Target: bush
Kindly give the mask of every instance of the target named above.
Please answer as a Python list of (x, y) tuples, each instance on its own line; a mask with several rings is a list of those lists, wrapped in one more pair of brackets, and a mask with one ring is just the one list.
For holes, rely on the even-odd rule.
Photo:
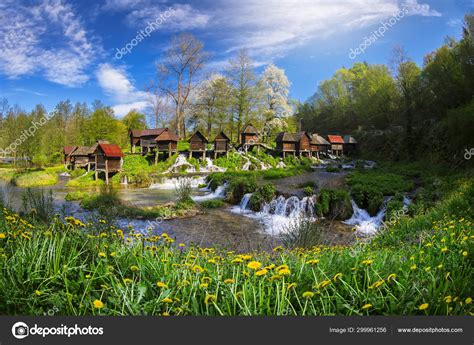
[(257, 212), (260, 211), (263, 205), (271, 201), (275, 195), (276, 191), (275, 187), (272, 183), (268, 183), (264, 185), (256, 189), (256, 190), (252, 195), (249, 201), (249, 205), (250, 209)]
[(218, 199), (215, 199), (211, 200), (206, 200), (201, 202), (200, 205), (205, 208), (211, 209), (223, 207), (225, 204), (222, 200)]
[(175, 195), (177, 196), (178, 202), (187, 202), (192, 201), (191, 196), (192, 189), (191, 180), (187, 178), (180, 178), (177, 183), (175, 187)]
[(286, 229), (281, 233), (281, 239), (284, 246), (291, 249), (296, 248), (310, 248), (319, 245), (323, 244), (325, 236), (327, 226), (322, 225), (317, 221), (305, 219), (298, 219), (290, 223)]
[(81, 168), (77, 169), (76, 169), (69, 172), (71, 179), (74, 179), (79, 177), (85, 174), (86, 172), (86, 170)]
[(313, 187), (307, 186), (309, 187), (305, 187), (303, 191), (306, 196), (310, 196), (314, 194), (314, 190)]
[(92, 171), (87, 173), (87, 174), (74, 179), (69, 180), (66, 185), (68, 187), (77, 187), (81, 188), (90, 187), (96, 187), (105, 185), (104, 181), (100, 179), (95, 180), (95, 172)]
[(245, 194), (254, 192), (257, 188), (256, 180), (254, 175), (250, 175), (245, 177), (243, 176), (236, 177), (229, 181), (229, 185), (227, 193), (227, 199), (230, 203), (237, 204), (239, 203)]
[(44, 167), (48, 162), (48, 158), (43, 154), (37, 154), (32, 157), (32, 163), (36, 166), (40, 168)]
[(67, 201), (77, 201), (81, 200), (90, 196), (90, 194), (86, 192), (78, 191), (73, 191), (75, 192), (70, 192), (66, 194), (65, 199)]
[(331, 219), (340, 220), (345, 220), (351, 217), (353, 213), (353, 211), (349, 192), (343, 189), (339, 189), (333, 190), (324, 189), (319, 192), (317, 197), (316, 208), (317, 215), (321, 217), (326, 217)]

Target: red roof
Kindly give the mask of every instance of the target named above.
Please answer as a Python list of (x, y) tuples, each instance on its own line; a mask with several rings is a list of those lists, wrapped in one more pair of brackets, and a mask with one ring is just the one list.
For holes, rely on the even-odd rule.
[(328, 139), (331, 144), (344, 144), (344, 141), (342, 137), (337, 135), (328, 135)]
[(104, 153), (106, 157), (116, 158), (123, 157), (124, 157), (124, 154), (118, 145), (112, 144), (104, 144), (100, 143), (99, 146)]
[(69, 155), (71, 152), (75, 150), (77, 146), (65, 146), (64, 149), (64, 153), (65, 155)]

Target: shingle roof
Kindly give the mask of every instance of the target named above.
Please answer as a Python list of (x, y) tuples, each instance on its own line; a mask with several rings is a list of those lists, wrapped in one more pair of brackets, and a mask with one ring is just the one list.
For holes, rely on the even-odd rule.
[(215, 140), (225, 140), (230, 141), (230, 140), (227, 136), (222, 130), (215, 138)]
[(255, 127), (251, 124), (250, 124), (246, 125), (246, 126), (242, 132), (242, 133), (249, 134), (257, 134), (258, 132)]
[(298, 140), (295, 134), (287, 132), (281, 132), (277, 135), (276, 139), (277, 141), (288, 142), (297, 142)]
[(154, 129), (136, 130), (131, 130), (131, 133), (133, 137), (152, 136), (157, 136), (167, 129), (168, 128), (156, 128)]
[(332, 144), (344, 144), (344, 141), (342, 137), (337, 135), (328, 135), (328, 141)]
[(190, 137), (189, 142), (195, 137), (199, 137), (200, 140), (206, 142), (204, 143), (208, 143), (208, 141), (206, 137), (198, 130), (199, 131), (197, 131)]
[(325, 139), (321, 136), (317, 134), (313, 134), (311, 137), (311, 144), (320, 145), (330, 145), (330, 143)]
[(296, 133), (295, 135), (295, 139), (298, 141), (300, 141), (302, 137), (306, 135), (306, 137), (307, 135), (310, 140), (311, 138), (307, 132), (303, 131), (300, 132)]
[(166, 129), (161, 132), (155, 139), (155, 141), (178, 141), (179, 139), (179, 138), (176, 133), (166, 128)]
[(93, 147), (85, 146), (77, 146), (75, 150), (70, 153), (71, 156), (87, 156), (93, 153), (94, 151)]
[(98, 145), (104, 153), (106, 157), (115, 158), (124, 157), (124, 154), (118, 145), (114, 144), (107, 144), (99, 143)]
[(344, 143), (349, 144), (357, 144), (357, 141), (353, 137), (349, 135), (345, 135), (343, 139), (344, 139)]

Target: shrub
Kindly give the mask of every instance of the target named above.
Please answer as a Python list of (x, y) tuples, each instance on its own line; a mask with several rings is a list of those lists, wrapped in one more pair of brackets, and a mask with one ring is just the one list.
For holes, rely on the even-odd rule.
[(218, 199), (215, 199), (211, 200), (206, 200), (201, 202), (200, 204), (202, 207), (211, 209), (223, 207), (225, 204), (222, 200)]
[(67, 201), (77, 201), (81, 200), (90, 196), (90, 194), (86, 192), (78, 191), (73, 191), (75, 192), (70, 192), (66, 194), (65, 199)]
[(313, 195), (314, 191), (313, 187), (309, 186), (307, 187), (305, 187), (303, 191), (306, 196), (310, 196)]
[(306, 219), (297, 219), (290, 223), (287, 227), (281, 234), (281, 239), (284, 246), (291, 249), (296, 248), (310, 248), (314, 246), (321, 245), (324, 240), (327, 226), (322, 225), (317, 221)]
[(338, 189), (332, 190), (324, 189), (317, 195), (316, 210), (318, 216), (322, 216), (337, 220), (345, 220), (351, 217), (353, 211), (349, 192), (343, 189)]
[(175, 187), (175, 195), (177, 196), (178, 202), (187, 202), (192, 201), (191, 196), (192, 189), (191, 180), (187, 178), (179, 178), (177, 183)]
[(236, 177), (230, 180), (228, 189), (227, 194), (227, 198), (229, 202), (235, 204), (239, 203), (245, 194), (254, 192), (256, 190), (257, 186), (256, 180), (254, 175), (247, 176), (242, 176)]
[(271, 201), (275, 195), (276, 191), (275, 187), (272, 183), (268, 183), (264, 185), (256, 189), (256, 190), (252, 195), (249, 201), (249, 206), (251, 210), (256, 211), (260, 211), (263, 205)]
[(72, 179), (77, 178), (85, 174), (86, 172), (86, 170), (81, 168), (77, 169), (76, 169), (69, 172), (70, 176)]

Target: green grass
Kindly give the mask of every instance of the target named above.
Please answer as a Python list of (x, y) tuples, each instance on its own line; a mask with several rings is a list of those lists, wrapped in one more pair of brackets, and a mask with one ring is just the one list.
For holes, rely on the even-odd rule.
[(83, 188), (98, 187), (105, 185), (105, 183), (102, 179), (95, 180), (95, 172), (92, 171), (88, 173), (87, 174), (77, 178), (69, 180), (66, 184), (67, 187)]
[(61, 315), (363, 315), (470, 315), (474, 312), (472, 282), (474, 278), (474, 229), (471, 216), (474, 187), (471, 180), (447, 197), (427, 214), (404, 219), (386, 230), (372, 243), (349, 247), (317, 245), (309, 249), (286, 249), (279, 247), (270, 252), (237, 253), (177, 244), (167, 235), (143, 235), (131, 232), (124, 239), (123, 231), (113, 227), (99, 229), (70, 218), (64, 222), (58, 219), (47, 225), (31, 224), (6, 211), (0, 212), (0, 289), (2, 293), (0, 312), (4, 315), (40, 315), (55, 306)]
[(211, 200), (206, 200), (199, 203), (202, 207), (210, 209), (219, 208), (220, 208), (226, 205), (225, 204), (222, 200), (218, 199), (215, 199)]
[(77, 201), (82, 200), (90, 196), (91, 195), (87, 192), (79, 191), (74, 191), (66, 194), (65, 199), (67, 201)]

